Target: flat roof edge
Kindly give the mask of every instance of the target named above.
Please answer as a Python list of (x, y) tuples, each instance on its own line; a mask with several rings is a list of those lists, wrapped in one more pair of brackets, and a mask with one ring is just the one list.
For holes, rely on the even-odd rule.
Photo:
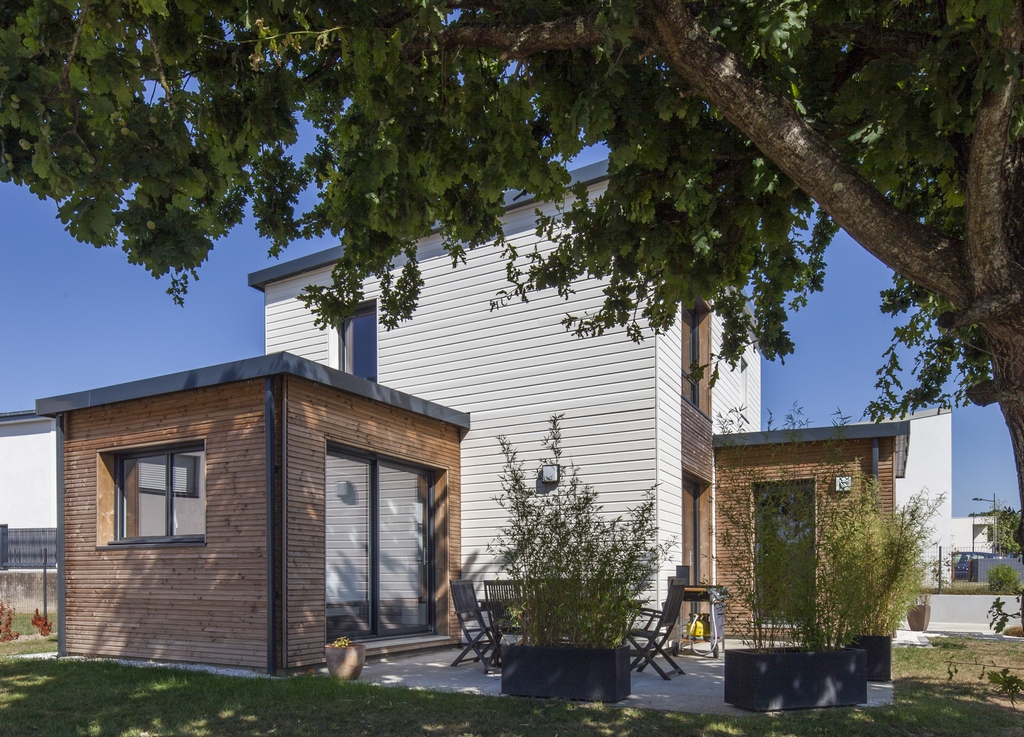
[(52, 418), (47, 416), (41, 416), (33, 410), (27, 410), (23, 411), (18, 411), (14, 412), (0, 413), (0, 424), (9, 424), (38, 422), (52, 422)]
[(322, 365), (289, 353), (276, 353), (268, 355), (90, 390), (40, 399), (36, 401), (35, 415), (50, 417), (65, 412), (217, 385), (283, 374), (297, 376), (353, 394), (439, 420), (470, 430), (470, 415)]
[[(337, 246), (281, 263), (248, 274), (248, 286), (261, 291), (265, 291), (265, 287), (272, 282), (279, 281), (323, 268), (336, 262), (344, 253), (344, 246)], [(570, 171), (570, 185), (581, 182), (588, 186), (608, 178), (608, 163), (606, 159)], [(519, 200), (523, 192), (508, 191), (505, 195), (505, 208), (506, 212), (533, 204), (537, 201), (535, 197), (530, 197)]]
[(892, 422), (851, 424), (840, 427), (826, 427), (765, 431), (742, 433), (723, 433), (713, 435), (713, 446), (717, 448), (722, 447), (745, 446), (804, 442), (821, 442), (832, 439), (837, 440), (851, 440), (902, 435), (909, 434), (911, 419)]

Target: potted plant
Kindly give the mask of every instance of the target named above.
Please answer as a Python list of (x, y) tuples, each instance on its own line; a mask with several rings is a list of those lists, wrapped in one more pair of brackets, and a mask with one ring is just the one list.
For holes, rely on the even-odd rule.
[(891, 681), (891, 658), (892, 634), (900, 625), (910, 606), (914, 605), (924, 584), (926, 569), (924, 553), (933, 531), (929, 523), (935, 511), (942, 501), (941, 497), (930, 501), (927, 494), (923, 492), (914, 496), (904, 505), (899, 505), (891, 515), (882, 511), (871, 498), (860, 512), (862, 534), (858, 538), (863, 568), (862, 610), (858, 636), (850, 646), (867, 651), (868, 681)]
[(325, 647), (325, 654), (328, 670), (333, 677), (343, 680), (357, 680), (364, 666), (366, 649), (365, 644), (354, 643), (347, 637), (340, 637)]
[(910, 630), (921, 632), (926, 631), (929, 625), (931, 613), (930, 596), (925, 593), (921, 593), (916, 597), (914, 605), (909, 608), (906, 613), (907, 622)]
[(631, 694), (630, 655), (624, 640), (641, 604), (637, 601), (667, 555), (668, 544), (658, 544), (653, 496), (649, 494), (628, 516), (610, 519), (603, 515), (595, 490), (580, 480), (577, 466), (562, 463), (560, 415), (551, 417), (549, 435), (542, 441), (552, 457), (541, 464), (549, 470), (531, 484), (516, 451), (504, 436), (499, 438), (506, 461), (502, 477), (503, 495), (498, 501), (510, 517), (492, 548), (505, 561), (505, 574), (517, 583), (522, 597), (512, 614), (521, 633), (520, 642), (502, 651), (502, 694), (616, 702)]
[[(748, 648), (731, 648), (725, 652), (725, 702), (754, 711), (862, 704), (867, 702), (867, 653), (847, 647), (858, 632), (863, 571), (856, 543), (858, 519), (852, 508), (860, 502), (849, 468), (822, 464), (816, 467), (789, 462), (786, 447), (767, 448), (767, 453), (781, 453), (778, 464), (764, 463), (765, 446), (759, 446), (759, 463), (737, 463), (718, 475), (719, 571), (731, 572), (729, 615)], [(792, 467), (797, 466), (801, 475), (793, 476)]]

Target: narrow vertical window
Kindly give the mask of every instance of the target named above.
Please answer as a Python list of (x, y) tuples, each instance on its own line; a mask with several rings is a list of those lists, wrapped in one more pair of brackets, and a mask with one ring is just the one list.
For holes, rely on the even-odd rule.
[(692, 378), (692, 368), (700, 363), (700, 314), (695, 310), (683, 309), (681, 314), (683, 329), (682, 342), (683, 354), (682, 358), (684, 382), (683, 393), (686, 400), (699, 407), (700, 403), (700, 383)]
[(747, 361), (741, 357), (739, 367), (740, 372), (741, 394), (741, 415), (745, 423), (749, 423), (747, 416), (749, 410), (748, 367)]
[(341, 370), (367, 380), (377, 381), (378, 370), (377, 353), (377, 320), (376, 301), (371, 301), (358, 307), (355, 314), (346, 320), (340, 332), (341, 346)]

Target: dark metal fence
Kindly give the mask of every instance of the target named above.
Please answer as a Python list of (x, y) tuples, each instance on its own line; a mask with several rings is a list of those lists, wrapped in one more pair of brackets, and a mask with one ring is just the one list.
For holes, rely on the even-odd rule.
[[(986, 552), (969, 550), (963, 551), (947, 546), (933, 546), (926, 550), (925, 557), (928, 573), (925, 584), (930, 593), (951, 594), (991, 594), (986, 576), (983, 571), (987, 566), (980, 566), (977, 557), (991, 555)], [(995, 562), (1005, 562), (1016, 568), (1018, 564), (1012, 557)]]
[(57, 530), (53, 528), (10, 528), (6, 525), (0, 525), (0, 569), (9, 569), (13, 568), (24, 569), (56, 568)]

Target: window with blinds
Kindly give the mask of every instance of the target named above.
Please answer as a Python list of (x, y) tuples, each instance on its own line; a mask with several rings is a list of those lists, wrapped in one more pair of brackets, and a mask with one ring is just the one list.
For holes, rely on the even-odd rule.
[(162, 538), (175, 539), (193, 538), (205, 535), (205, 452), (203, 446), (195, 444), (164, 449), (122, 452), (116, 455), (115, 541)]
[(434, 631), (430, 603), (434, 597), (431, 489), (432, 480), (429, 471), (380, 458), (364, 456), (349, 449), (328, 447), (325, 471), (325, 566), (326, 642), (342, 636), (357, 638), (387, 637)]

